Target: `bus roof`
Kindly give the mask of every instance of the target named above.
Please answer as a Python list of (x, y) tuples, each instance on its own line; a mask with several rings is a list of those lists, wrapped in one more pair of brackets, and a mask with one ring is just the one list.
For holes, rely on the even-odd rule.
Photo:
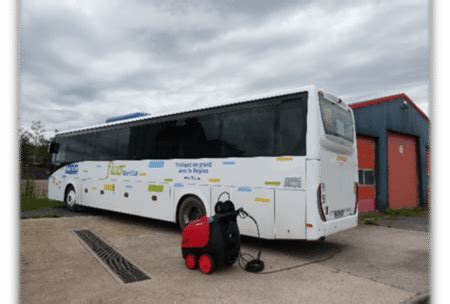
[(270, 91), (264, 95), (260, 94), (256, 95), (246, 95), (239, 97), (237, 102), (230, 102), (219, 104), (214, 105), (207, 107), (186, 109), (185, 111), (181, 111), (162, 113), (155, 115), (148, 116), (144, 116), (99, 124), (81, 128), (70, 129), (68, 130), (57, 132), (55, 136), (63, 135), (97, 129), (101, 128), (129, 124), (127, 123), (149, 120), (151, 120), (162, 117), (167, 116), (192, 112), (204, 110), (217, 108), (225, 106), (255, 101), (268, 98), (278, 97), (286, 95), (290, 95), (302, 92), (309, 91), (317, 90), (317, 87), (313, 85), (308, 85), (291, 90), (280, 92), (282, 91)]

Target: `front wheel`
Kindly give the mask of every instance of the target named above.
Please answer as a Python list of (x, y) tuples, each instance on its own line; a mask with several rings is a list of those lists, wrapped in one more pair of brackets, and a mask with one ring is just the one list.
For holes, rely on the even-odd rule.
[(212, 258), (209, 254), (203, 254), (200, 256), (199, 263), (199, 268), (202, 273), (207, 274), (211, 273), (214, 269), (214, 262)]
[(78, 211), (77, 205), (76, 202), (76, 194), (75, 189), (71, 186), (69, 186), (66, 191), (64, 202), (67, 209), (74, 212)]
[(183, 230), (186, 225), (190, 222), (199, 218), (206, 215), (206, 211), (204, 206), (200, 200), (197, 197), (191, 196), (184, 199), (181, 203), (178, 211), (177, 218), (180, 229)]

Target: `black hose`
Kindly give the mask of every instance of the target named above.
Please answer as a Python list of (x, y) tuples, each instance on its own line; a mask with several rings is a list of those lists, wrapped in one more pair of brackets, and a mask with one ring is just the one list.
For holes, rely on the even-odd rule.
[(298, 268), (309, 265), (326, 261), (331, 259), (337, 254), (341, 252), (341, 249), (337, 247), (334, 247), (335, 251), (329, 255), (323, 258), (307, 262), (291, 266), (283, 268), (257, 273), (260, 274), (271, 274), (279, 272), (286, 271)]
[[(249, 218), (255, 223), (257, 231), (258, 241), (258, 252), (256, 258), (249, 253), (245, 253), (239, 252), (238, 264), (240, 268), (248, 272), (256, 273), (260, 273), (265, 268), (264, 262), (260, 259), (262, 251), (261, 241), (259, 227), (256, 220), (250, 215), (241, 208), (237, 210), (238, 214), (241, 218)], [(247, 260), (244, 256), (248, 256), (251, 260)]]
[[(241, 208), (236, 211), (241, 218), (245, 218), (249, 217), (255, 224), (257, 229), (258, 243), (258, 252), (256, 258), (248, 253), (243, 253), (239, 252), (238, 264), (240, 268), (248, 272), (259, 274), (271, 274), (279, 272), (286, 271), (317, 263), (323, 262), (329, 260), (342, 250), (338, 247), (334, 247), (335, 251), (326, 257), (303, 263), (283, 268), (262, 272), (264, 269), (264, 263), (261, 259), (262, 250), (260, 234), (259, 227), (256, 220), (250, 215)], [(244, 258), (248, 257), (249, 259)]]
[(231, 196), (229, 192), (225, 191), (223, 191), (218, 197), (218, 202), (219, 202), (221, 197), (223, 196), (221, 195), (227, 194), (228, 198), (229, 201), (231, 198)]

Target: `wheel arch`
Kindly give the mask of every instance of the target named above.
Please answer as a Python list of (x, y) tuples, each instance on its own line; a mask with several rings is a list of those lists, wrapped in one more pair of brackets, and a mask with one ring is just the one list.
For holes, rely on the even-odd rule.
[(69, 182), (65, 185), (63, 195), (63, 201), (65, 201), (67, 193), (69, 189), (69, 188), (73, 188), (75, 192), (76, 196), (78, 196), (78, 192), (76, 187), (74, 183), (73, 182)]
[(76, 192), (76, 188), (75, 186), (72, 182), (68, 182), (70, 183), (67, 183), (64, 189), (64, 196), (65, 196), (69, 188), (72, 187)]
[(176, 200), (177, 204), (175, 210), (174, 217), (176, 225), (177, 224), (179, 224), (178, 217), (179, 207), (180, 209), (181, 204), (186, 198), (190, 197), (194, 197), (198, 199), (202, 204), (204, 207), (206, 211), (207, 216), (211, 215), (210, 214), (210, 210), (207, 198), (199, 191), (194, 191), (196, 190), (192, 191), (185, 191), (179, 195), (177, 199)]
[(80, 185), (73, 180), (69, 180), (65, 185), (63, 189), (64, 189), (63, 193), (62, 194), (62, 201), (65, 202), (67, 192), (69, 188), (70, 187), (72, 187), (74, 189), (76, 196), (77, 205), (81, 205), (82, 203), (82, 199), (81, 194)]

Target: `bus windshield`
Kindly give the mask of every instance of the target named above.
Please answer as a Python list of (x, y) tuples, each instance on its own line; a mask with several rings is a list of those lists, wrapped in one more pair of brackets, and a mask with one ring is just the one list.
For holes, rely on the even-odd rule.
[(326, 134), (342, 138), (351, 142), (355, 141), (354, 140), (354, 132), (353, 121), (352, 116), (350, 110), (345, 110), (335, 103), (329, 100), (323, 95), (319, 95), (320, 108), (324, 127)]

